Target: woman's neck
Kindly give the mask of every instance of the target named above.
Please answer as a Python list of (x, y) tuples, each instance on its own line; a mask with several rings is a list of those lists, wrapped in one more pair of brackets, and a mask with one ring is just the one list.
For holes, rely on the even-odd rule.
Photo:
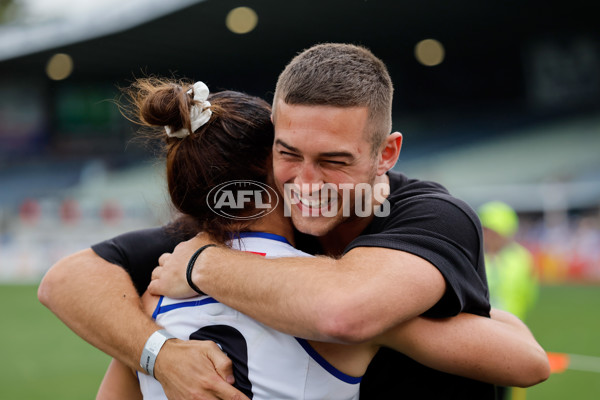
[(289, 218), (284, 217), (282, 207), (278, 207), (270, 213), (256, 220), (251, 225), (246, 228), (251, 231), (270, 233), (284, 237), (290, 244), (295, 245), (292, 225)]

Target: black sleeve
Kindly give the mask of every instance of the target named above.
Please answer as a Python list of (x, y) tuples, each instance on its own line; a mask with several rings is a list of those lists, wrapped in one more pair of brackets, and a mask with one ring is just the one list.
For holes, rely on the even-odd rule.
[(121, 266), (129, 273), (139, 294), (142, 294), (146, 289), (150, 281), (152, 270), (157, 266), (160, 255), (166, 252), (172, 252), (176, 245), (187, 238), (182, 235), (178, 234), (169, 226), (141, 230), (129, 232), (91, 246), (93, 251), (108, 262)]
[(481, 230), (475, 213), (468, 205), (448, 195), (425, 195), (408, 199), (392, 206), (389, 217), (376, 219), (363, 234), (350, 243), (346, 251), (356, 247), (382, 247), (400, 250), (416, 255), (430, 262), (441, 272), (447, 282), (447, 289), (441, 300), (423, 315), (431, 317), (446, 317), (455, 315), (463, 311), (485, 316), (489, 316), (489, 299), (483, 257)]

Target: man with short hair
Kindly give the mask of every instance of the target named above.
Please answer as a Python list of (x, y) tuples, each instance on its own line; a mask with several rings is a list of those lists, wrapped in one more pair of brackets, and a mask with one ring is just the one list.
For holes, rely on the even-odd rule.
[[(449, 317), (464, 311), (489, 317), (489, 305), (482, 250), (481, 229), (476, 214), (465, 203), (453, 197), (437, 183), (414, 180), (390, 171), (398, 159), (403, 135), (391, 131), (392, 84), (385, 65), (366, 48), (344, 44), (320, 44), (297, 55), (279, 76), (273, 104), (274, 137), (273, 162), (275, 185), (289, 209), (301, 249), (324, 256), (309, 259), (268, 260), (222, 248), (207, 248), (196, 260), (190, 277), (195, 285), (214, 298), (280, 331), (309, 339), (352, 343), (364, 341), (416, 316)], [(127, 234), (99, 244), (54, 266), (40, 287), (40, 298), (73, 330), (104, 351), (135, 367), (146, 339), (158, 328), (136, 308), (135, 291), (128, 278), (114, 263), (127, 269), (139, 290), (148, 282), (150, 266), (162, 255), (148, 288), (151, 292), (177, 297), (195, 294), (184, 277), (190, 256), (209, 240), (203, 236), (192, 238), (173, 249), (181, 237), (174, 237), (167, 228)], [(431, 370), (395, 352), (381, 350), (362, 380), (361, 399), (376, 399), (402, 397), (494, 399), (494, 386)], [(231, 372), (226, 360), (197, 344), (167, 341), (157, 358), (155, 372), (167, 392), (175, 398), (191, 398), (200, 392), (210, 398), (232, 398), (237, 394), (224, 384)], [(219, 375), (207, 375), (198, 364), (190, 361), (188, 351), (212, 361)], [(86, 294), (85, 304), (74, 304), (72, 291)], [(96, 282), (84, 280), (84, 272), (90, 273)], [(202, 390), (193, 386), (199, 379)], [(112, 316), (102, 315), (110, 308)]]

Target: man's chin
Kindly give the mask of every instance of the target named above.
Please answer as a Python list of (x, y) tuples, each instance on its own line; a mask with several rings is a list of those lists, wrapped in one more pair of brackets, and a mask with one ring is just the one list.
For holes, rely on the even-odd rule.
[(309, 235), (313, 236), (318, 237), (324, 236), (334, 229), (336, 225), (335, 219), (330, 217), (305, 217), (294, 215), (292, 215), (292, 221), (295, 228), (300, 232)]

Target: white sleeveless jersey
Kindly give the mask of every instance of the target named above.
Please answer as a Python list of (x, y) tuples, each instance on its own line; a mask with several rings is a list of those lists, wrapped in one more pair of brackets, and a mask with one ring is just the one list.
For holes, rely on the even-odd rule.
[[(336, 369), (315, 351), (306, 340), (287, 335), (266, 326), (208, 296), (199, 296), (182, 300), (161, 297), (153, 316), (157, 322), (179, 339), (188, 340), (214, 340), (233, 362), (234, 367), (235, 387), (251, 399), (266, 400), (300, 399), (305, 400), (341, 400), (358, 399), (360, 378), (347, 375)], [(309, 255), (294, 248), (281, 236), (257, 232), (241, 233), (241, 239), (232, 241), (232, 248), (255, 253), (271, 258)], [(146, 374), (137, 374), (144, 399), (166, 399), (163, 389), (158, 381)]]

